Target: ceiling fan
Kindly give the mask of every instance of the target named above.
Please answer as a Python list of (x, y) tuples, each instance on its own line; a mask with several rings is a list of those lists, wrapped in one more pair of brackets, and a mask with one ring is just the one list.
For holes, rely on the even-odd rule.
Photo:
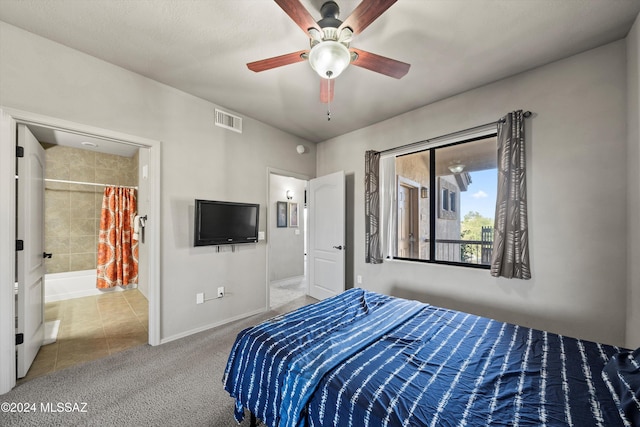
[(325, 1), (320, 10), (322, 18), (317, 22), (298, 0), (274, 0), (310, 38), (310, 48), (246, 64), (255, 73), (306, 60), (321, 78), (320, 99), (322, 103), (330, 103), (333, 97), (333, 88), (330, 81), (337, 77), (351, 64), (398, 79), (402, 78), (409, 71), (409, 64), (349, 46), (353, 35), (360, 33), (398, 0), (363, 0), (345, 21), (338, 20), (339, 6), (333, 1)]

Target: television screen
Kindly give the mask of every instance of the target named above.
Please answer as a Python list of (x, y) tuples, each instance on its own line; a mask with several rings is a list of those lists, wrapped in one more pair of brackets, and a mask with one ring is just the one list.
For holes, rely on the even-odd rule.
[(258, 238), (259, 212), (259, 204), (203, 200), (195, 199), (194, 246), (219, 245), (230, 244), (253, 243), (257, 242)]

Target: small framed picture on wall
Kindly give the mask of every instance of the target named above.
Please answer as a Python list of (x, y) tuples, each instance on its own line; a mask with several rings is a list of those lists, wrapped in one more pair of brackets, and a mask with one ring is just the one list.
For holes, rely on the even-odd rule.
[(287, 202), (278, 201), (277, 204), (277, 210), (276, 215), (277, 223), (277, 227), (287, 227), (287, 213), (288, 215), (287, 206)]
[(296, 202), (290, 202), (289, 205), (289, 227), (298, 227), (298, 203)]

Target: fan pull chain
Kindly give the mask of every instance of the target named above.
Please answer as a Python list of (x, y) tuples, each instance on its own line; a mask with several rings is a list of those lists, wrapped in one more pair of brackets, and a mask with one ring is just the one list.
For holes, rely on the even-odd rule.
[(331, 119), (331, 113), (330, 109), (331, 105), (331, 79), (332, 71), (327, 71), (327, 76), (328, 80), (327, 85), (327, 120), (330, 121)]
[(330, 88), (331, 80), (329, 80), (327, 87), (328, 94), (327, 113), (327, 120), (330, 121), (331, 119), (331, 113), (330, 109), (331, 105), (331, 100), (329, 96), (330, 94)]

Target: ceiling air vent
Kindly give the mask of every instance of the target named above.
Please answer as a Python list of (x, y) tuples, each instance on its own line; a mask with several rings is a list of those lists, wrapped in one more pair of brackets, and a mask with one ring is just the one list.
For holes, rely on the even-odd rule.
[(242, 133), (242, 118), (218, 109), (215, 109), (215, 125), (221, 127), (240, 133)]

